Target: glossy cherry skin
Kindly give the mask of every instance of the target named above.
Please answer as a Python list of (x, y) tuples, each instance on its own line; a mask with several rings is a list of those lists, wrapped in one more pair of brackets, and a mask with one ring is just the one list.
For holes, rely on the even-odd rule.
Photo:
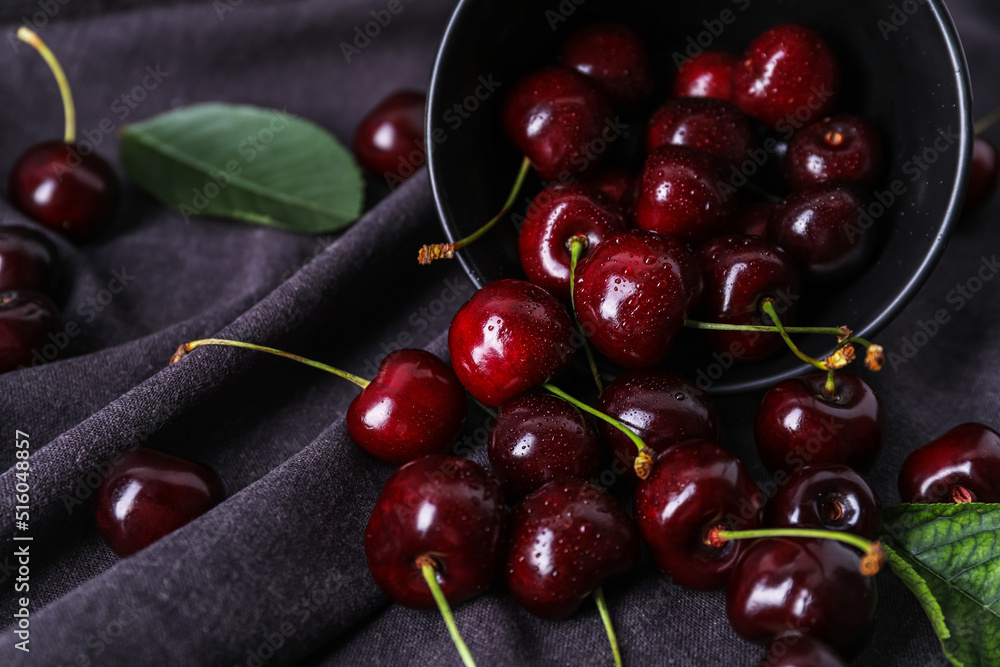
[(982, 206), (993, 194), (1000, 179), (1000, 161), (996, 148), (989, 140), (976, 136), (973, 143), (973, 152), (969, 175), (969, 180), (966, 192), (963, 211), (970, 212)]
[(841, 180), (868, 186), (876, 184), (881, 176), (883, 165), (883, 148), (879, 132), (872, 123), (859, 115), (841, 114), (826, 118), (797, 132), (789, 143), (783, 162), (783, 169), (788, 185), (794, 190), (800, 190), (820, 182), (832, 180)]
[(768, 30), (755, 39), (744, 54), (743, 61), (733, 70), (733, 101), (746, 113), (767, 125), (777, 126), (779, 130), (801, 127), (811, 121), (825, 116), (835, 103), (840, 89), (840, 70), (836, 57), (826, 40), (817, 32), (799, 25), (781, 25)]
[(1000, 435), (994, 430), (980, 423), (971, 422), (956, 426), (938, 438), (910, 453), (903, 463), (898, 479), (899, 491), (903, 502), (918, 503), (941, 503), (964, 502), (1000, 503)]
[(685, 62), (679, 68), (673, 84), (674, 97), (705, 97), (719, 99), (731, 102), (733, 98), (732, 83), (733, 70), (739, 63), (738, 59), (730, 53), (706, 51)]
[(597, 165), (604, 153), (592, 149), (590, 144), (600, 139), (612, 112), (604, 96), (588, 78), (571, 69), (550, 67), (532, 73), (515, 83), (506, 100), (502, 112), (503, 127), (508, 137), (531, 162), (540, 177), (545, 181), (568, 180), (562, 176), (572, 177), (583, 173)]
[(569, 242), (574, 235), (585, 235), (589, 241), (581, 256), (585, 256), (607, 238), (625, 231), (626, 224), (618, 205), (599, 191), (582, 185), (556, 185), (544, 190), (535, 197), (519, 232), (519, 251), (522, 267), (530, 281), (546, 289), (556, 296), (568, 301), (570, 296), (570, 274), (571, 256)]
[(705, 97), (669, 100), (656, 111), (650, 120), (646, 136), (647, 150), (651, 152), (663, 145), (688, 146), (713, 155), (718, 158), (727, 170), (736, 166), (746, 160), (756, 144), (754, 131), (749, 118), (729, 102)]
[(434, 562), (438, 582), (447, 600), (454, 605), (474, 597), (488, 588), (501, 561), (505, 510), (499, 483), (476, 463), (458, 457), (431, 455), (413, 461), (396, 470), (386, 483), (373, 509), (365, 531), (364, 544), (368, 567), (377, 585), (396, 603), (413, 608), (434, 608), (435, 603), (417, 560), (429, 556)]
[(698, 590), (709, 590), (723, 587), (747, 546), (745, 541), (733, 540), (717, 548), (706, 543), (706, 534), (714, 527), (725, 524), (729, 529), (748, 530), (759, 527), (764, 498), (737, 457), (706, 440), (690, 440), (670, 446), (658, 454), (649, 477), (639, 481), (635, 495), (635, 515), (641, 534), (660, 569), (679, 585)]
[(399, 465), (428, 454), (443, 454), (448, 452), (462, 430), (467, 412), (467, 401), (464, 389), (452, 369), (432, 353), (419, 349), (401, 349), (391, 353), (384, 358), (374, 379), (350, 404), (346, 418), (346, 426), (353, 440), (368, 453), (389, 464)]
[(98, 234), (112, 219), (118, 203), (119, 186), (117, 176), (109, 164), (95, 153), (83, 155), (76, 144), (67, 144), (62, 141), (50, 141), (33, 146), (21, 155), (13, 167), (9, 179), (8, 192), (12, 204), (28, 217), (74, 240), (85, 240)]
[(685, 242), (696, 242), (710, 238), (721, 230), (736, 210), (736, 198), (720, 192), (717, 185), (727, 180), (725, 170), (714, 156), (687, 146), (665, 145), (652, 151), (646, 161), (635, 209), (636, 223), (640, 228), (674, 236)]
[(223, 486), (217, 474), (206, 465), (146, 448), (137, 448), (120, 455), (115, 461), (111, 472), (97, 489), (94, 499), (94, 510), (98, 529), (105, 542), (113, 552), (122, 557), (130, 556), (197, 518), (219, 504), (224, 498)]
[(783, 483), (779, 482), (778, 491), (768, 503), (765, 512), (765, 524), (769, 527), (786, 527), (809, 528), (853, 533), (873, 540), (878, 538), (881, 526), (881, 503), (876, 493), (859, 474), (849, 467), (838, 464), (807, 465), (792, 473)]
[(576, 313), (582, 328), (595, 348), (617, 363), (630, 368), (649, 368), (663, 360), (669, 352), (676, 336), (683, 324), (690, 303), (701, 292), (700, 278), (693, 258), (684, 245), (672, 238), (646, 231), (633, 231), (610, 238), (603, 243), (579, 265), (574, 293)]
[(732, 220), (730, 227), (732, 234), (757, 236), (766, 240), (768, 224), (778, 205), (770, 202), (757, 202), (741, 207)]
[(514, 598), (532, 614), (550, 620), (564, 619), (574, 613), (586, 597), (607, 577), (627, 571), (637, 562), (640, 541), (635, 525), (622, 506), (608, 491), (581, 480), (570, 479), (551, 481), (529, 496), (514, 510), (510, 543), (506, 564), (506, 583)]
[[(636, 370), (622, 374), (606, 386), (600, 398), (598, 409), (622, 422), (637, 434), (651, 450), (659, 452), (676, 443), (692, 439), (718, 440), (719, 434), (718, 416), (710, 397), (685, 377), (677, 373), (645, 370)], [(627, 472), (625, 474), (630, 480), (637, 481), (634, 470), (634, 462), (638, 454), (635, 444), (617, 428), (601, 420), (598, 424), (599, 431)]]
[(854, 654), (867, 637), (874, 621), (877, 601), (877, 588), (874, 578), (860, 573), (860, 555), (857, 549), (830, 539), (788, 538), (769, 538), (753, 542), (732, 572), (727, 590), (727, 615), (732, 628), (745, 639), (755, 642), (766, 641), (783, 632), (793, 631), (820, 640), (847, 654)]
[(0, 292), (9, 290), (24, 289), (45, 292), (51, 287), (58, 255), (54, 245), (43, 235), (29, 228), (12, 226), (0, 228)]
[(31, 363), (35, 351), (39, 351), (48, 342), (47, 335), (54, 327), (59, 317), (57, 308), (48, 297), (41, 293), (27, 290), (0, 291), (0, 374)]
[[(789, 255), (779, 247), (759, 237), (736, 235), (716, 238), (701, 247), (699, 256), (705, 287), (701, 308), (705, 321), (745, 325), (773, 325), (772, 320), (759, 308), (765, 298), (772, 298), (783, 325), (792, 325), (800, 292), (798, 273)], [(783, 347), (784, 343), (778, 334), (734, 331), (711, 331), (708, 338), (717, 352), (731, 354), (736, 360), (751, 361), (767, 357)]]
[(353, 137), (352, 150), (360, 165), (374, 173), (406, 180), (424, 163), (423, 133), (426, 98), (423, 92), (404, 90), (392, 93), (372, 109), (360, 122)]
[(575, 330), (565, 307), (543, 288), (528, 282), (511, 279), (501, 279), (487, 284), (459, 309), (452, 321), (449, 331), (449, 351), (455, 372), (464, 387), (478, 401), (490, 407), (496, 407), (539, 386), (563, 372), (571, 363), (575, 349), (573, 345)]
[(781, 381), (769, 390), (762, 401), (755, 418), (754, 433), (758, 453), (768, 470), (797, 470), (805, 465), (841, 464), (863, 472), (873, 465), (881, 450), (885, 413), (881, 400), (871, 387), (857, 375), (846, 371), (838, 371), (835, 376), (835, 395), (829, 398), (824, 392), (826, 373), (821, 372)]
[(558, 58), (559, 64), (575, 70), (594, 81), (614, 106), (625, 108), (634, 106), (649, 97), (654, 87), (654, 77), (646, 46), (638, 34), (624, 25), (613, 23), (596, 23), (582, 28), (573, 33), (563, 45)]
[(848, 667), (847, 663), (831, 648), (824, 643), (807, 636), (792, 634), (784, 634), (771, 640), (768, 644), (766, 654), (758, 667)]

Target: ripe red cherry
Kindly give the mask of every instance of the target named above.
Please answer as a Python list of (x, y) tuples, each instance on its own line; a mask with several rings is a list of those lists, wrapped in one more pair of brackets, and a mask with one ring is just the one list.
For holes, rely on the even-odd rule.
[(552, 480), (565, 478), (588, 479), (596, 477), (601, 471), (602, 449), (596, 430), (581, 412), (568, 402), (551, 395), (525, 395), (504, 404), (499, 411), (489, 437), (488, 452), (491, 470), (497, 476), (509, 498), (520, 498), (534, 491)]
[(742, 207), (735, 215), (730, 226), (733, 234), (758, 236), (763, 239), (767, 239), (767, 228), (772, 215), (779, 205), (768, 202), (756, 202)]
[(978, 136), (974, 138), (972, 160), (969, 175), (969, 181), (966, 193), (963, 211), (970, 212), (982, 206), (993, 194), (1000, 179), (1000, 161), (995, 146), (987, 139)]
[(608, 577), (629, 570), (638, 559), (639, 541), (634, 523), (621, 505), (610, 493), (585, 481), (571, 479), (552, 481), (530, 495), (515, 509), (511, 531), (511, 545), (507, 557), (506, 582), (514, 598), (532, 614), (550, 620), (566, 618), (576, 611), (584, 599)]
[(624, 25), (613, 23), (596, 23), (575, 31), (564, 44), (558, 58), (560, 64), (592, 79), (613, 105), (625, 108), (633, 106), (646, 99), (653, 92), (654, 80), (651, 65), (645, 44), (638, 34)]
[[(717, 440), (719, 435), (718, 418), (710, 396), (678, 373), (638, 370), (625, 373), (606, 386), (601, 396), (598, 409), (622, 422), (632, 430), (655, 452), (659, 452), (676, 443), (692, 439)], [(627, 477), (635, 482), (634, 462), (638, 454), (635, 444), (618, 429), (601, 420), (598, 425), (601, 434), (625, 468)]]
[(807, 636), (792, 634), (784, 634), (771, 640), (768, 644), (765, 655), (759, 667), (848, 667), (847, 663), (831, 648), (825, 644)]
[(519, 249), (522, 266), (529, 280), (563, 299), (569, 300), (571, 255), (568, 241), (575, 235), (585, 235), (589, 243), (584, 252), (589, 253), (608, 237), (625, 231), (626, 225), (618, 205), (599, 191), (582, 185), (556, 185), (542, 191), (533, 201), (519, 233)]
[(647, 150), (651, 152), (663, 145), (688, 146), (715, 155), (728, 170), (747, 160), (756, 143), (754, 131), (749, 118), (729, 102), (704, 97), (669, 100), (654, 113), (649, 123), (646, 138)]
[(767, 392), (757, 413), (754, 424), (754, 433), (758, 453), (769, 470), (796, 470), (804, 465), (841, 464), (862, 471), (871, 468), (881, 451), (885, 414), (881, 400), (866, 382), (852, 372), (838, 371), (835, 376), (835, 395), (827, 396), (824, 390), (826, 374), (821, 372), (781, 381)]
[(392, 93), (372, 109), (360, 122), (353, 137), (352, 150), (360, 165), (374, 173), (404, 179), (415, 173), (416, 169), (424, 163), (423, 133), (426, 98), (425, 94), (417, 91), (404, 90)]
[(718, 185), (726, 180), (726, 173), (715, 157), (691, 147), (668, 145), (653, 150), (646, 161), (635, 209), (636, 223), (640, 228), (674, 236), (686, 242), (694, 242), (708, 239), (721, 230), (736, 210), (736, 198), (719, 192)]
[(17, 289), (24, 289), (44, 292), (51, 287), (57, 256), (55, 246), (43, 235), (28, 227), (0, 227), (0, 292)]
[(619, 364), (633, 368), (648, 368), (662, 361), (671, 349), (674, 339), (682, 326), (690, 303), (700, 292), (700, 279), (695, 262), (683, 244), (669, 237), (645, 231), (634, 231), (609, 238), (579, 265), (575, 290), (575, 308), (580, 323), (595, 348)]
[[(765, 298), (773, 299), (776, 309), (786, 326), (793, 321), (800, 290), (799, 278), (791, 259), (784, 250), (765, 240), (755, 236), (729, 236), (714, 239), (701, 247), (699, 256), (705, 287), (701, 308), (707, 321), (744, 325), (773, 325), (771, 319), (759, 309)], [(735, 331), (711, 331), (709, 339), (715, 350), (730, 354), (736, 359), (746, 361), (761, 359), (774, 353), (784, 345), (779, 334)]]
[(765, 512), (765, 524), (772, 528), (787, 527), (806, 528), (848, 532), (872, 539), (877, 539), (881, 526), (881, 503), (876, 493), (859, 474), (847, 466), (836, 464), (808, 465), (794, 472), (782, 483), (777, 479), (779, 486), (777, 493), (768, 503)]
[(705, 51), (693, 58), (684, 62), (678, 70), (673, 86), (674, 97), (706, 97), (732, 101), (733, 96), (732, 87), (733, 70), (738, 64), (737, 58), (729, 53), (721, 52)]
[(781, 633), (790, 631), (803, 634), (827, 643), (845, 653), (853, 654), (867, 637), (874, 620), (877, 598), (875, 579), (860, 573), (860, 554), (851, 547), (830, 539), (770, 538), (755, 542), (732, 571), (727, 592), (727, 616), (734, 630), (745, 639), (755, 642), (766, 641)]
[(521, 280), (501, 279), (487, 284), (459, 309), (452, 321), (449, 331), (449, 350), (455, 372), (462, 384), (476, 400), (490, 407), (496, 407), (539, 386), (563, 372), (572, 362), (574, 328), (566, 309), (549, 292), (538, 286)]
[(46, 337), (58, 320), (58, 310), (49, 298), (40, 293), (27, 290), (0, 291), (0, 373), (7, 372), (30, 363), (34, 352), (39, 349), (47, 342)]
[(797, 132), (789, 143), (783, 162), (783, 169), (789, 186), (794, 190), (800, 190), (820, 182), (839, 179), (862, 185), (874, 185), (882, 174), (883, 150), (879, 133), (872, 123), (859, 115), (841, 114), (826, 118)]
[(766, 124), (785, 129), (802, 126), (814, 119), (821, 118), (833, 107), (840, 89), (840, 69), (834, 53), (824, 38), (815, 31), (799, 25), (781, 25), (764, 32), (751, 43), (742, 61), (733, 71), (733, 100), (744, 112)]
[(611, 168), (588, 177), (583, 180), (583, 184), (599, 190), (618, 204), (623, 213), (630, 213), (633, 207), (638, 193), (639, 181), (639, 176), (618, 168)]
[(423, 556), (433, 560), (438, 582), (447, 600), (453, 605), (474, 597), (488, 588), (499, 564), (505, 511), (498, 482), (476, 463), (456, 457), (431, 455), (413, 461), (396, 470), (386, 483), (373, 509), (366, 528), (364, 543), (368, 567), (377, 585), (396, 603), (413, 608), (431, 608), (435, 606), (432, 594), (417, 562)]
[(1000, 435), (994, 430), (982, 424), (972, 422), (956, 426), (941, 436), (911, 453), (904, 462), (899, 475), (899, 491), (903, 502), (922, 503), (979, 502), (986, 503), (1000, 503)]
[(541, 178), (546, 181), (566, 180), (560, 177), (578, 175), (596, 166), (603, 154), (591, 148), (591, 143), (599, 139), (611, 114), (611, 110), (603, 95), (590, 80), (574, 70), (552, 67), (532, 73), (515, 83), (506, 100), (502, 113), (503, 127), (508, 137), (530, 161)]
[(725, 525), (731, 529), (748, 530), (759, 527), (764, 498), (737, 458), (707, 440), (691, 440), (670, 446), (657, 455), (650, 476), (638, 484), (635, 496), (635, 513), (642, 537), (649, 546), (660, 569), (680, 585), (697, 590), (711, 590), (725, 585), (732, 569), (747, 548), (742, 540), (729, 541), (719, 548), (705, 542), (708, 531), (718, 525)]
[(223, 500), (224, 494), (221, 480), (211, 468), (202, 464), (146, 448), (138, 448), (120, 455), (115, 461), (112, 471), (97, 489), (94, 500), (94, 508), (97, 526), (102, 537), (112, 551), (122, 557), (130, 556), (210, 510)]

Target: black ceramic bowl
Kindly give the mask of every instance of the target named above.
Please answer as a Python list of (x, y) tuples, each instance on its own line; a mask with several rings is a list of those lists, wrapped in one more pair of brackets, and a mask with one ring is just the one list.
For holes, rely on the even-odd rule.
[[(799, 0), (707, 0), (696, 2), (580, 0), (460, 0), (448, 27), (434, 67), (427, 107), (428, 164), (435, 198), (447, 238), (452, 242), (474, 231), (503, 205), (522, 159), (501, 130), (500, 111), (505, 93), (521, 75), (552, 62), (560, 44), (575, 28), (595, 20), (616, 20), (639, 30), (650, 47), (661, 83), (652, 105), (665, 101), (676, 54), (693, 54), (700, 48), (740, 53), (756, 35), (780, 23), (800, 23), (820, 31), (833, 45), (843, 69), (843, 89), (836, 110), (861, 113), (879, 125), (887, 148), (887, 172), (879, 193), (894, 185), (902, 194), (883, 210), (876, 223), (883, 234), (879, 255), (861, 276), (827, 293), (805, 293), (797, 324), (850, 326), (859, 336), (872, 337), (897, 315), (929, 275), (960, 212), (971, 151), (971, 96), (966, 64), (957, 33), (943, 3), (938, 0), (894, 4), (872, 0), (844, 0), (834, 3)], [(704, 351), (682, 356), (693, 361), (680, 366), (718, 394), (766, 387), (805, 368), (788, 352), (761, 363), (728, 365)], [(515, 225), (504, 222), (484, 239), (459, 253), (460, 261), (477, 287), (500, 277), (523, 277), (517, 254)], [(830, 351), (831, 338), (803, 337), (803, 349), (819, 356)], [(529, 182), (513, 212), (523, 214), (540, 184)], [(613, 151), (642, 136), (643, 118), (628, 121), (633, 129)]]

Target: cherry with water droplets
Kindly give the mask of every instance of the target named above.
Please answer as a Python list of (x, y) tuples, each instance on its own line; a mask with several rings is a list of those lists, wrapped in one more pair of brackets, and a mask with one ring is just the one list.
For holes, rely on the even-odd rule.
[(673, 84), (674, 97), (707, 97), (732, 102), (733, 98), (732, 80), (734, 68), (740, 63), (734, 55), (725, 52), (705, 51), (686, 61), (679, 68)]
[(48, 341), (47, 336), (59, 319), (58, 311), (54, 303), (44, 294), (28, 290), (0, 291), (0, 374), (31, 363), (34, 352), (39, 351)]
[(613, 105), (623, 108), (632, 107), (646, 99), (653, 92), (654, 82), (652, 68), (646, 47), (640, 36), (630, 28), (616, 23), (596, 23), (577, 30), (565, 42), (558, 56), (559, 64), (572, 69), (593, 80)]
[(988, 201), (996, 189), (1000, 174), (1000, 161), (996, 147), (988, 140), (977, 135), (973, 142), (973, 149), (969, 175), (969, 179), (964, 202), (963, 212), (970, 212), (979, 208)]
[(727, 170), (735, 167), (746, 160), (756, 144), (755, 134), (749, 118), (730, 102), (704, 97), (669, 100), (655, 112), (649, 122), (646, 138), (647, 151), (651, 152), (663, 145), (689, 146), (715, 156)]
[(860, 474), (845, 465), (837, 464), (806, 465), (790, 474), (783, 482), (777, 479), (778, 491), (768, 503), (765, 512), (765, 525), (772, 528), (789, 527), (849, 532), (874, 540), (879, 536), (881, 525), (881, 503), (877, 495)]
[(353, 136), (352, 151), (361, 166), (377, 174), (404, 180), (413, 174), (424, 162), (423, 132), (426, 97), (421, 91), (401, 90), (392, 93), (380, 102), (361, 120)]
[(970, 422), (956, 426), (944, 434), (909, 454), (901, 467), (898, 480), (899, 491), (903, 502), (916, 503), (961, 503), (965, 502), (1000, 503), (1000, 435), (993, 429), (980, 423)]
[(54, 245), (43, 235), (27, 227), (0, 227), (0, 292), (9, 290), (24, 289), (45, 292), (52, 286), (58, 255)]
[(797, 132), (790, 142), (783, 160), (783, 169), (788, 185), (794, 190), (801, 190), (817, 183), (832, 180), (841, 180), (862, 185), (874, 185), (881, 175), (883, 166), (883, 148), (879, 132), (871, 122), (860, 116), (848, 113), (826, 118)]
[(764, 657), (758, 667), (848, 667), (847, 663), (830, 647), (824, 643), (807, 636), (785, 633), (769, 641)]

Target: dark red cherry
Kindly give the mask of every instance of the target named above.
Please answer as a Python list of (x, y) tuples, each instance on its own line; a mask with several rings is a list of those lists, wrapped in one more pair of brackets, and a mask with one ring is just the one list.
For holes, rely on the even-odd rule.
[(585, 235), (589, 241), (582, 257), (589, 253), (608, 237), (625, 231), (626, 225), (618, 205), (598, 190), (579, 185), (556, 185), (544, 190), (535, 197), (519, 232), (519, 247), (521, 264), (529, 280), (565, 300), (569, 300), (571, 254), (569, 242), (574, 235)]
[(453, 605), (474, 597), (488, 588), (501, 560), (500, 549), (505, 512), (499, 484), (480, 465), (468, 460), (450, 456), (430, 455), (413, 461), (396, 470), (386, 483), (373, 509), (366, 528), (364, 543), (368, 567), (377, 585), (396, 603), (413, 608), (434, 608), (435, 602), (417, 560), (429, 556), (434, 563), (438, 582), (447, 600)]
[(867, 637), (875, 617), (877, 590), (875, 579), (860, 572), (860, 555), (857, 549), (830, 539), (772, 538), (760, 540), (751, 545), (732, 572), (727, 591), (727, 616), (734, 630), (745, 639), (755, 642), (767, 641), (779, 634), (790, 631), (803, 634), (827, 643), (845, 653), (854, 654)]
[(766, 239), (769, 221), (778, 205), (770, 202), (756, 202), (742, 207), (737, 212), (730, 225), (733, 234), (740, 235), (751, 235)]
[(646, 368), (656, 365), (667, 355), (684, 321), (690, 303), (700, 292), (700, 279), (695, 261), (684, 245), (672, 238), (646, 231), (632, 231), (612, 237), (604, 242), (581, 263), (578, 269), (574, 296), (577, 318), (595, 348), (619, 364), (633, 368)]
[(654, 150), (646, 160), (635, 210), (636, 223), (640, 228), (674, 236), (685, 242), (701, 241), (711, 237), (721, 230), (736, 210), (736, 198), (720, 192), (718, 185), (725, 183), (728, 175), (714, 156), (687, 146), (665, 145)]
[(384, 358), (375, 377), (349, 405), (345, 423), (353, 440), (370, 454), (387, 463), (398, 465), (428, 454), (442, 454), (448, 452), (462, 430), (467, 412), (467, 401), (464, 389), (452, 369), (432, 353), (419, 349), (401, 349), (391, 353)]
[(598, 143), (604, 144), (607, 140), (601, 138), (602, 132), (609, 132), (607, 124), (612, 112), (603, 95), (588, 78), (571, 69), (550, 67), (532, 73), (515, 83), (505, 102), (502, 113), (503, 127), (508, 137), (530, 161), (541, 178), (546, 181), (566, 181), (597, 165), (605, 152), (596, 150)]
[(849, 532), (874, 540), (878, 538), (881, 525), (881, 503), (876, 493), (859, 474), (849, 467), (838, 464), (806, 465), (784, 479), (776, 478), (779, 490), (768, 503), (765, 512), (765, 523), (769, 528), (794, 527)]
[(399, 179), (409, 178), (424, 162), (423, 128), (426, 99), (425, 93), (416, 91), (405, 90), (392, 93), (372, 109), (360, 122), (353, 137), (352, 150), (360, 165), (374, 173)]
[(24, 289), (45, 292), (51, 287), (57, 256), (55, 246), (43, 235), (29, 228), (12, 226), (0, 228), (0, 292), (17, 289)]
[(40, 293), (27, 290), (0, 291), (0, 373), (8, 372), (31, 362), (35, 352), (41, 352), (41, 348), (48, 342), (46, 337), (58, 320), (58, 310), (49, 298)]
[(617, 203), (623, 212), (627, 213), (632, 210), (638, 193), (639, 181), (639, 176), (618, 168), (610, 168), (583, 179), (582, 184), (597, 189)]
[(574, 327), (564, 306), (543, 288), (525, 281), (502, 279), (487, 284), (459, 309), (451, 323), (448, 338), (450, 355), (455, 372), (462, 384), (476, 400), (490, 407), (496, 407), (539, 386), (563, 372), (570, 365), (575, 349), (573, 345)]
[[(637, 370), (622, 374), (605, 387), (600, 399), (598, 410), (624, 423), (638, 435), (651, 450), (659, 452), (676, 443), (692, 439), (718, 440), (719, 434), (718, 418), (710, 397), (692, 382), (677, 373), (656, 371)], [(628, 478), (635, 481), (634, 462), (638, 454), (635, 444), (618, 429), (601, 420), (598, 425), (602, 436), (612, 449), (616, 457), (624, 466)]]
[[(705, 287), (701, 308), (706, 321), (745, 325), (773, 325), (771, 319), (759, 309), (765, 297), (772, 299), (783, 324), (791, 324), (800, 294), (799, 278), (791, 259), (785, 251), (766, 240), (755, 236), (729, 236), (714, 239), (701, 247), (699, 256)], [(774, 353), (784, 345), (778, 334), (734, 331), (712, 331), (709, 336), (712, 347), (718, 352), (731, 354), (735, 359), (746, 361), (761, 359)]]
[(826, 373), (821, 372), (781, 381), (767, 392), (758, 410), (754, 425), (754, 434), (758, 453), (768, 470), (796, 470), (805, 465), (840, 464), (862, 471), (871, 468), (881, 451), (885, 414), (882, 402), (872, 388), (858, 376), (846, 371), (838, 371), (835, 376), (835, 394), (829, 397), (825, 392)]
[(645, 44), (638, 34), (624, 25), (613, 23), (597, 23), (582, 28), (573, 33), (564, 44), (558, 58), (559, 64), (575, 70), (593, 80), (612, 104), (623, 108), (633, 106), (646, 99), (652, 92), (654, 85), (653, 72)]
[(969, 180), (965, 198), (963, 212), (970, 212), (982, 206), (993, 194), (1000, 179), (1000, 162), (995, 146), (988, 140), (976, 135), (973, 144), (972, 160), (969, 173)]
[(223, 486), (217, 474), (206, 465), (146, 448), (138, 448), (122, 454), (113, 460), (113, 468), (97, 490), (94, 499), (94, 511), (99, 532), (111, 550), (119, 556), (128, 557), (207, 512), (224, 499)]
[(810, 637), (794, 634), (784, 634), (771, 640), (768, 644), (765, 655), (759, 667), (848, 667), (847, 663), (831, 648), (825, 644)]
[(831, 47), (819, 33), (799, 25), (780, 25), (765, 32), (755, 39), (744, 54), (743, 61), (733, 69), (733, 100), (744, 112), (766, 124), (785, 130), (801, 127), (815, 119), (824, 117), (835, 103), (840, 89), (840, 68)]
[(68, 144), (62, 141), (50, 141), (32, 146), (20, 156), (11, 171), (8, 188), (11, 203), (26, 216), (74, 240), (83, 240), (95, 236), (110, 222), (117, 206), (119, 185), (117, 177), (110, 165), (95, 153), (82, 154), (77, 144)]
[(704, 97), (669, 100), (652, 115), (647, 132), (647, 150), (651, 152), (663, 145), (688, 146), (713, 155), (718, 158), (727, 170), (747, 160), (756, 143), (754, 131), (749, 118), (730, 102)]
[(748, 530), (759, 527), (764, 498), (737, 458), (708, 440), (691, 440), (668, 447), (657, 455), (650, 476), (638, 483), (635, 496), (635, 512), (640, 531), (661, 570), (679, 585), (698, 590), (709, 590), (724, 586), (732, 569), (748, 546), (741, 540), (729, 541), (719, 548), (706, 543), (707, 532), (716, 526), (725, 524), (729, 529)]
[(863, 185), (875, 185), (881, 176), (883, 163), (883, 153), (882, 142), (878, 131), (871, 122), (860, 116), (848, 114), (841, 114), (826, 118), (797, 132), (789, 143), (783, 162), (783, 169), (789, 186), (794, 190), (800, 190), (820, 182), (832, 180), (842, 180)]
[(693, 58), (684, 62), (679, 68), (673, 84), (674, 97), (706, 97), (732, 101), (732, 72), (739, 62), (735, 56), (724, 52), (705, 51)]
[(569, 403), (553, 395), (524, 395), (501, 406), (489, 437), (488, 452), (491, 469), (500, 481), (509, 498), (520, 498), (534, 491), (552, 480), (565, 478), (590, 479), (600, 474), (603, 453), (596, 430), (582, 413)]
[(983, 424), (971, 422), (956, 426), (941, 436), (911, 453), (904, 462), (899, 474), (899, 491), (903, 502), (918, 503), (941, 503), (964, 502), (1000, 503), (1000, 434)]
[(617, 500), (605, 490), (582, 480), (554, 480), (531, 494), (515, 509), (512, 524), (510, 546), (506, 563), (506, 582), (514, 598), (533, 615), (552, 620), (566, 618), (576, 611), (584, 599), (608, 577), (629, 570), (638, 561), (639, 539), (634, 523)]

